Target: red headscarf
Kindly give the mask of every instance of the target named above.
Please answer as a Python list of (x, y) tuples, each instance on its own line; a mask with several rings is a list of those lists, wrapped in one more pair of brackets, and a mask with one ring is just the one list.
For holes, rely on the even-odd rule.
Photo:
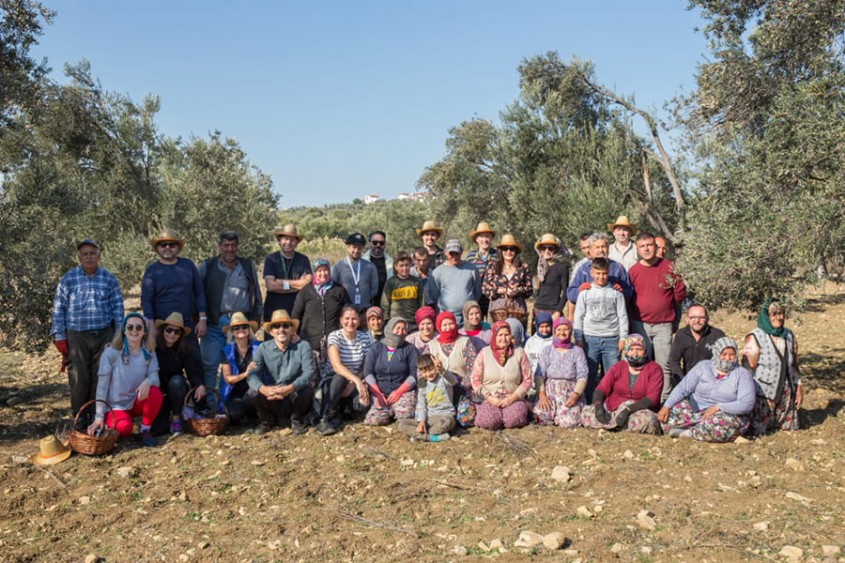
[(415, 320), (418, 327), (422, 320), (426, 318), (430, 318), (433, 323), (435, 322), (435, 311), (432, 307), (428, 306), (423, 306), (416, 311), (415, 316)]
[[(444, 311), (437, 315), (435, 323), (436, 328), (439, 334), (438, 341), (443, 344), (449, 344), (456, 341), (459, 335), (455, 317), (450, 311)], [(441, 327), (442, 323), (444, 319), (450, 319), (454, 324), (454, 328), (448, 332), (444, 332)]]
[(494, 356), (501, 366), (504, 366), (508, 359), (514, 352), (513, 343), (512, 339), (509, 338), (507, 346), (503, 348), (499, 348), (496, 342), (496, 338), (501, 329), (505, 329), (511, 337), (511, 330), (508, 324), (504, 321), (496, 321), (493, 325), (491, 330), (492, 334), (489, 347), (490, 346)]

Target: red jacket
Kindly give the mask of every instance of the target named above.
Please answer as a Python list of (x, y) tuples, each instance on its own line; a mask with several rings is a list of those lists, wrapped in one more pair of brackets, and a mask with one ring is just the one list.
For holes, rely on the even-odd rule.
[(632, 302), (632, 320), (641, 321), (647, 323), (668, 323), (674, 321), (675, 313), (675, 305), (682, 303), (686, 296), (686, 290), (682, 277), (674, 272), (674, 265), (670, 260), (659, 259), (653, 266), (646, 266), (639, 262), (631, 267), (628, 272), (629, 277), (634, 290), (634, 296)]
[(608, 411), (615, 411), (624, 402), (629, 400), (637, 401), (647, 396), (653, 401), (652, 410), (657, 411), (660, 405), (660, 401), (663, 385), (663, 370), (654, 360), (648, 362), (638, 376), (632, 389), (629, 385), (629, 372), (627, 362), (623, 360), (615, 364), (610, 368), (597, 386), (596, 391), (601, 391), (605, 396), (605, 406)]

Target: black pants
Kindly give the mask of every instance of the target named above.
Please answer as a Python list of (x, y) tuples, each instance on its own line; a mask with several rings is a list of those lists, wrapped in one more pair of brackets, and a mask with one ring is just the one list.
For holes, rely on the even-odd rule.
[(163, 384), (161, 389), (164, 396), (163, 402), (152, 428), (153, 435), (161, 435), (169, 433), (170, 429), (170, 422), (173, 414), (177, 414), (181, 415), (185, 397), (189, 390), (189, 386), (185, 378), (180, 375), (173, 375)]
[(231, 423), (237, 425), (244, 421), (250, 415), (254, 415), (257, 413), (255, 405), (258, 393), (250, 389), (240, 395), (231, 395), (226, 404)]
[(289, 418), (295, 422), (304, 422), (306, 415), (311, 411), (314, 390), (310, 385), (306, 385), (303, 389), (293, 393), (281, 400), (269, 400), (263, 394), (259, 393), (256, 398), (255, 405), (260, 421), (271, 426), (275, 424), (280, 420)]
[[(112, 327), (99, 330), (87, 331), (77, 331), (67, 330), (66, 335), (68, 347), (68, 362), (67, 369), (71, 403), (72, 414), (76, 415), (83, 405), (96, 397), (99, 364), (101, 355), (106, 346), (111, 342), (114, 333)], [(90, 412), (94, 412), (93, 407)]]

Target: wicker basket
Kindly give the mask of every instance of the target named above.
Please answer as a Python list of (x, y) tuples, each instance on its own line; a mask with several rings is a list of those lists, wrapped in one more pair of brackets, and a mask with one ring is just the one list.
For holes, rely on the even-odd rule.
[(86, 433), (77, 430), (77, 426), (79, 415), (88, 407), (98, 402), (103, 403), (107, 406), (109, 413), (113, 410), (108, 402), (101, 400), (91, 400), (83, 405), (75, 416), (73, 426), (69, 436), (69, 442), (72, 449), (78, 453), (91, 456), (105, 454), (111, 451), (114, 447), (119, 436), (118, 432), (113, 429), (104, 426), (100, 436), (91, 436)]
[(493, 322), (506, 320), (508, 318), (512, 318), (516, 319), (525, 327), (527, 327), (528, 314), (527, 310), (522, 309), (512, 298), (506, 299), (504, 307), (490, 311), (490, 316)]
[[(221, 402), (222, 411), (225, 417), (202, 418), (198, 419), (191, 418), (184, 421), (189, 431), (195, 435), (202, 437), (212, 435), (222, 435), (226, 430), (229, 423), (229, 417), (227, 407)], [(184, 405), (187, 406), (196, 388), (193, 388), (188, 391), (185, 398)], [(206, 397), (213, 393), (219, 400), (220, 396), (217, 390), (213, 388), (209, 388), (206, 393)]]

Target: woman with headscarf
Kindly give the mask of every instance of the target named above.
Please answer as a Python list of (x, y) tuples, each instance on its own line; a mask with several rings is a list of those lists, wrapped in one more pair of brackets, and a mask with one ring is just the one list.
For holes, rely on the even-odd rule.
[(532, 276), (528, 264), (521, 259), (520, 255), (524, 250), (524, 245), (517, 242), (511, 234), (505, 234), (497, 246), (498, 255), (495, 261), (490, 263), (487, 268), (482, 286), (482, 293), (490, 299), (490, 311), (492, 319), (495, 311), (506, 308), (511, 303), (514, 308), (527, 312), (526, 299), (533, 294)]
[(803, 392), (797, 360), (798, 347), (794, 332), (784, 327), (785, 309), (779, 301), (771, 299), (764, 302), (759, 311), (756, 328), (746, 337), (743, 364), (750, 370), (755, 381), (757, 395), (750, 431), (752, 435), (764, 435), (777, 430), (793, 431), (799, 428), (798, 410), (803, 402)]
[(468, 410), (471, 399), (471, 376), (474, 363), (477, 356), (476, 348), (469, 337), (460, 334), (455, 317), (451, 312), (443, 311), (436, 318), (436, 325), (438, 336), (428, 343), (429, 353), (438, 361), (442, 367), (455, 375), (459, 381), (453, 386), (453, 403), (459, 406), (458, 421), (463, 427), (472, 426), (474, 415)]
[(646, 354), (643, 336), (637, 334), (631, 334), (624, 340), (623, 359), (610, 368), (594, 391), (592, 404), (582, 407), (582, 425), (591, 428), (602, 428), (616, 430), (626, 429), (632, 432), (652, 434), (661, 434), (661, 429), (656, 413), (660, 400), (663, 384), (663, 372), (658, 363), (649, 360)]
[(365, 318), (367, 331), (370, 338), (371, 342), (376, 342), (381, 340), (384, 336), (384, 315), (382, 309), (377, 306), (371, 306), (366, 311)]
[(297, 294), (290, 316), (299, 321), (299, 336), (309, 343), (314, 353), (317, 369), (322, 369), (327, 360), (327, 338), (330, 333), (339, 329), (339, 321), (341, 310), (345, 304), (350, 302), (347, 292), (342, 285), (334, 282), (331, 278), (331, 270), (329, 261), (324, 258), (317, 258), (312, 261), (313, 275), (312, 283), (305, 286)]
[(525, 330), (521, 322), (514, 318), (509, 318), (505, 320), (511, 331), (512, 339), (516, 348), (524, 348), (525, 340)]
[(254, 367), (253, 354), (261, 343), (255, 338), (255, 332), (258, 328), (258, 322), (249, 320), (242, 312), (236, 312), (231, 317), (230, 323), (221, 329), (227, 336), (227, 343), (223, 349), (220, 367), (222, 374), (222, 380), (220, 392), (220, 398), (227, 407), (230, 419), (233, 425), (238, 425), (250, 415), (257, 417), (255, 403), (257, 392), (250, 389), (246, 379), (249, 371)]
[(460, 334), (469, 336), (478, 351), (489, 344), (491, 336), (490, 324), (484, 321), (481, 307), (478, 301), (471, 300), (466, 302), (462, 308), (462, 315), (464, 322), (464, 326), (459, 330)]
[(530, 362), (523, 349), (515, 347), (509, 324), (501, 320), (493, 323), (491, 344), (479, 353), (474, 364), (472, 374), (472, 391), (483, 400), (478, 404), (474, 423), (477, 427), (492, 430), (498, 430), (504, 428), (519, 428), (527, 425), (529, 421), (530, 405), (525, 397), (531, 385), (532, 379)]
[(365, 381), (368, 387), (371, 405), (364, 419), (364, 424), (382, 426), (389, 424), (392, 419), (414, 418), (416, 403), (417, 348), (405, 342), (407, 329), (406, 321), (400, 317), (392, 317), (386, 326), (384, 338), (371, 346), (367, 354), (364, 366)]
[(539, 357), (541, 353), (544, 349), (552, 344), (553, 319), (548, 312), (542, 311), (534, 315), (534, 334), (525, 341), (524, 348), (531, 362), (532, 369), (532, 373), (536, 373)]
[(554, 321), (561, 315), (567, 300), (566, 292), (569, 282), (569, 264), (567, 258), (562, 252), (563, 246), (560, 240), (554, 234), (546, 233), (534, 245), (535, 250), (539, 256), (535, 281), (536, 298), (533, 310), (536, 325), (536, 315), (542, 312), (548, 313)]
[(109, 404), (113, 410), (107, 412), (104, 403), (97, 402), (95, 419), (88, 428), (88, 435), (99, 435), (104, 426), (115, 429), (121, 438), (131, 435), (133, 428), (133, 417), (141, 416), (140, 441), (146, 447), (156, 446), (156, 441), (151, 432), (151, 427), (157, 415), (163, 400), (159, 387), (158, 359), (145, 348), (144, 341), (147, 335), (145, 318), (140, 313), (132, 312), (124, 317), (119, 331), (100, 357), (96, 398)]
[(405, 340), (410, 344), (415, 347), (419, 354), (429, 353), (429, 345), (437, 336), (435, 329), (436, 312), (431, 306), (424, 306), (417, 310), (415, 317), (418, 330), (408, 335)]
[(533, 413), (539, 425), (553, 425), (563, 428), (574, 428), (581, 425), (581, 411), (585, 403), (584, 393), (587, 385), (588, 371), (586, 356), (582, 348), (574, 345), (572, 341), (572, 322), (561, 316), (555, 320), (551, 345), (541, 351), (536, 370), (539, 390)]
[(755, 403), (755, 388), (754, 381), (749, 371), (738, 364), (738, 345), (732, 338), (722, 337), (711, 345), (712, 359), (701, 361), (694, 366), (672, 391), (657, 416), (663, 427), (663, 431), (673, 437), (687, 437), (706, 442), (728, 442), (745, 433), (750, 423), (750, 415)]

